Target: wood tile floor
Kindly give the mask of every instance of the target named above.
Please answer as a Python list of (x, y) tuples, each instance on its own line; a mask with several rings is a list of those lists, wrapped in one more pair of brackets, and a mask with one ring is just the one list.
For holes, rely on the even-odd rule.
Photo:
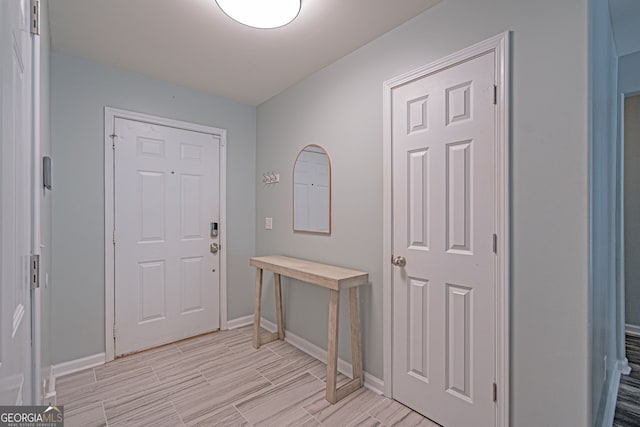
[(621, 378), (614, 421), (614, 427), (636, 427), (640, 426), (640, 337), (626, 335), (626, 347), (627, 357), (632, 372), (628, 375), (622, 375)]
[[(65, 426), (155, 426), (357, 426), (413, 426), (436, 427), (434, 423), (397, 402), (378, 395), (364, 387), (332, 406), (325, 399), (325, 364), (285, 342), (275, 341), (255, 350), (251, 343), (252, 326), (234, 330), (212, 333), (122, 358), (104, 365), (56, 379), (57, 403), (65, 406)], [(348, 381), (346, 377), (340, 375), (338, 385)]]

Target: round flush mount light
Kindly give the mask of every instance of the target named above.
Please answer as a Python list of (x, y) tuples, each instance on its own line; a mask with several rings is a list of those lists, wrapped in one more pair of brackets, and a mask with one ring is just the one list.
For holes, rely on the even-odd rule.
[(215, 0), (217, 4), (224, 13), (234, 20), (245, 25), (257, 28), (274, 28), (281, 27), (288, 24), (298, 16), (301, 6), (301, 0)]

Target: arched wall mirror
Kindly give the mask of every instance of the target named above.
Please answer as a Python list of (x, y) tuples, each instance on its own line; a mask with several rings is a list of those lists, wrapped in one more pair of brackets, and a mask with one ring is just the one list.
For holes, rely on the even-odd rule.
[(293, 195), (293, 231), (327, 234), (331, 234), (331, 168), (329, 156), (325, 149), (319, 145), (311, 144), (303, 148), (298, 155), (294, 164)]

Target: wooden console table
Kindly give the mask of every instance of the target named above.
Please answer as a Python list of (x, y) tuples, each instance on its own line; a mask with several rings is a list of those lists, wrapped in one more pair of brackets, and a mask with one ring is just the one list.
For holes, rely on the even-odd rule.
[[(256, 283), (253, 346), (258, 349), (262, 343), (267, 343), (277, 339), (284, 340), (284, 331), (281, 288), (281, 275), (303, 281), (329, 289), (330, 293), (328, 323), (327, 376), (326, 383), (326, 399), (333, 404), (364, 385), (362, 361), (359, 309), (359, 286), (368, 284), (368, 273), (282, 256), (251, 257), (250, 265), (257, 268)], [(337, 374), (337, 364), (339, 293), (341, 289), (349, 289), (353, 379), (340, 387), (336, 388)], [(274, 272), (277, 327), (277, 332), (272, 333), (261, 341), (260, 327), (263, 269)]]

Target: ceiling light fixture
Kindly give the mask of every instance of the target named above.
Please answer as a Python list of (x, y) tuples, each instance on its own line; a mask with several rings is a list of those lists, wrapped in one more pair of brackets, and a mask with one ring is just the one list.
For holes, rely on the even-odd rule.
[(234, 20), (240, 23), (251, 27), (268, 29), (281, 27), (291, 22), (298, 16), (301, 6), (301, 0), (215, 0), (217, 4), (224, 13)]

